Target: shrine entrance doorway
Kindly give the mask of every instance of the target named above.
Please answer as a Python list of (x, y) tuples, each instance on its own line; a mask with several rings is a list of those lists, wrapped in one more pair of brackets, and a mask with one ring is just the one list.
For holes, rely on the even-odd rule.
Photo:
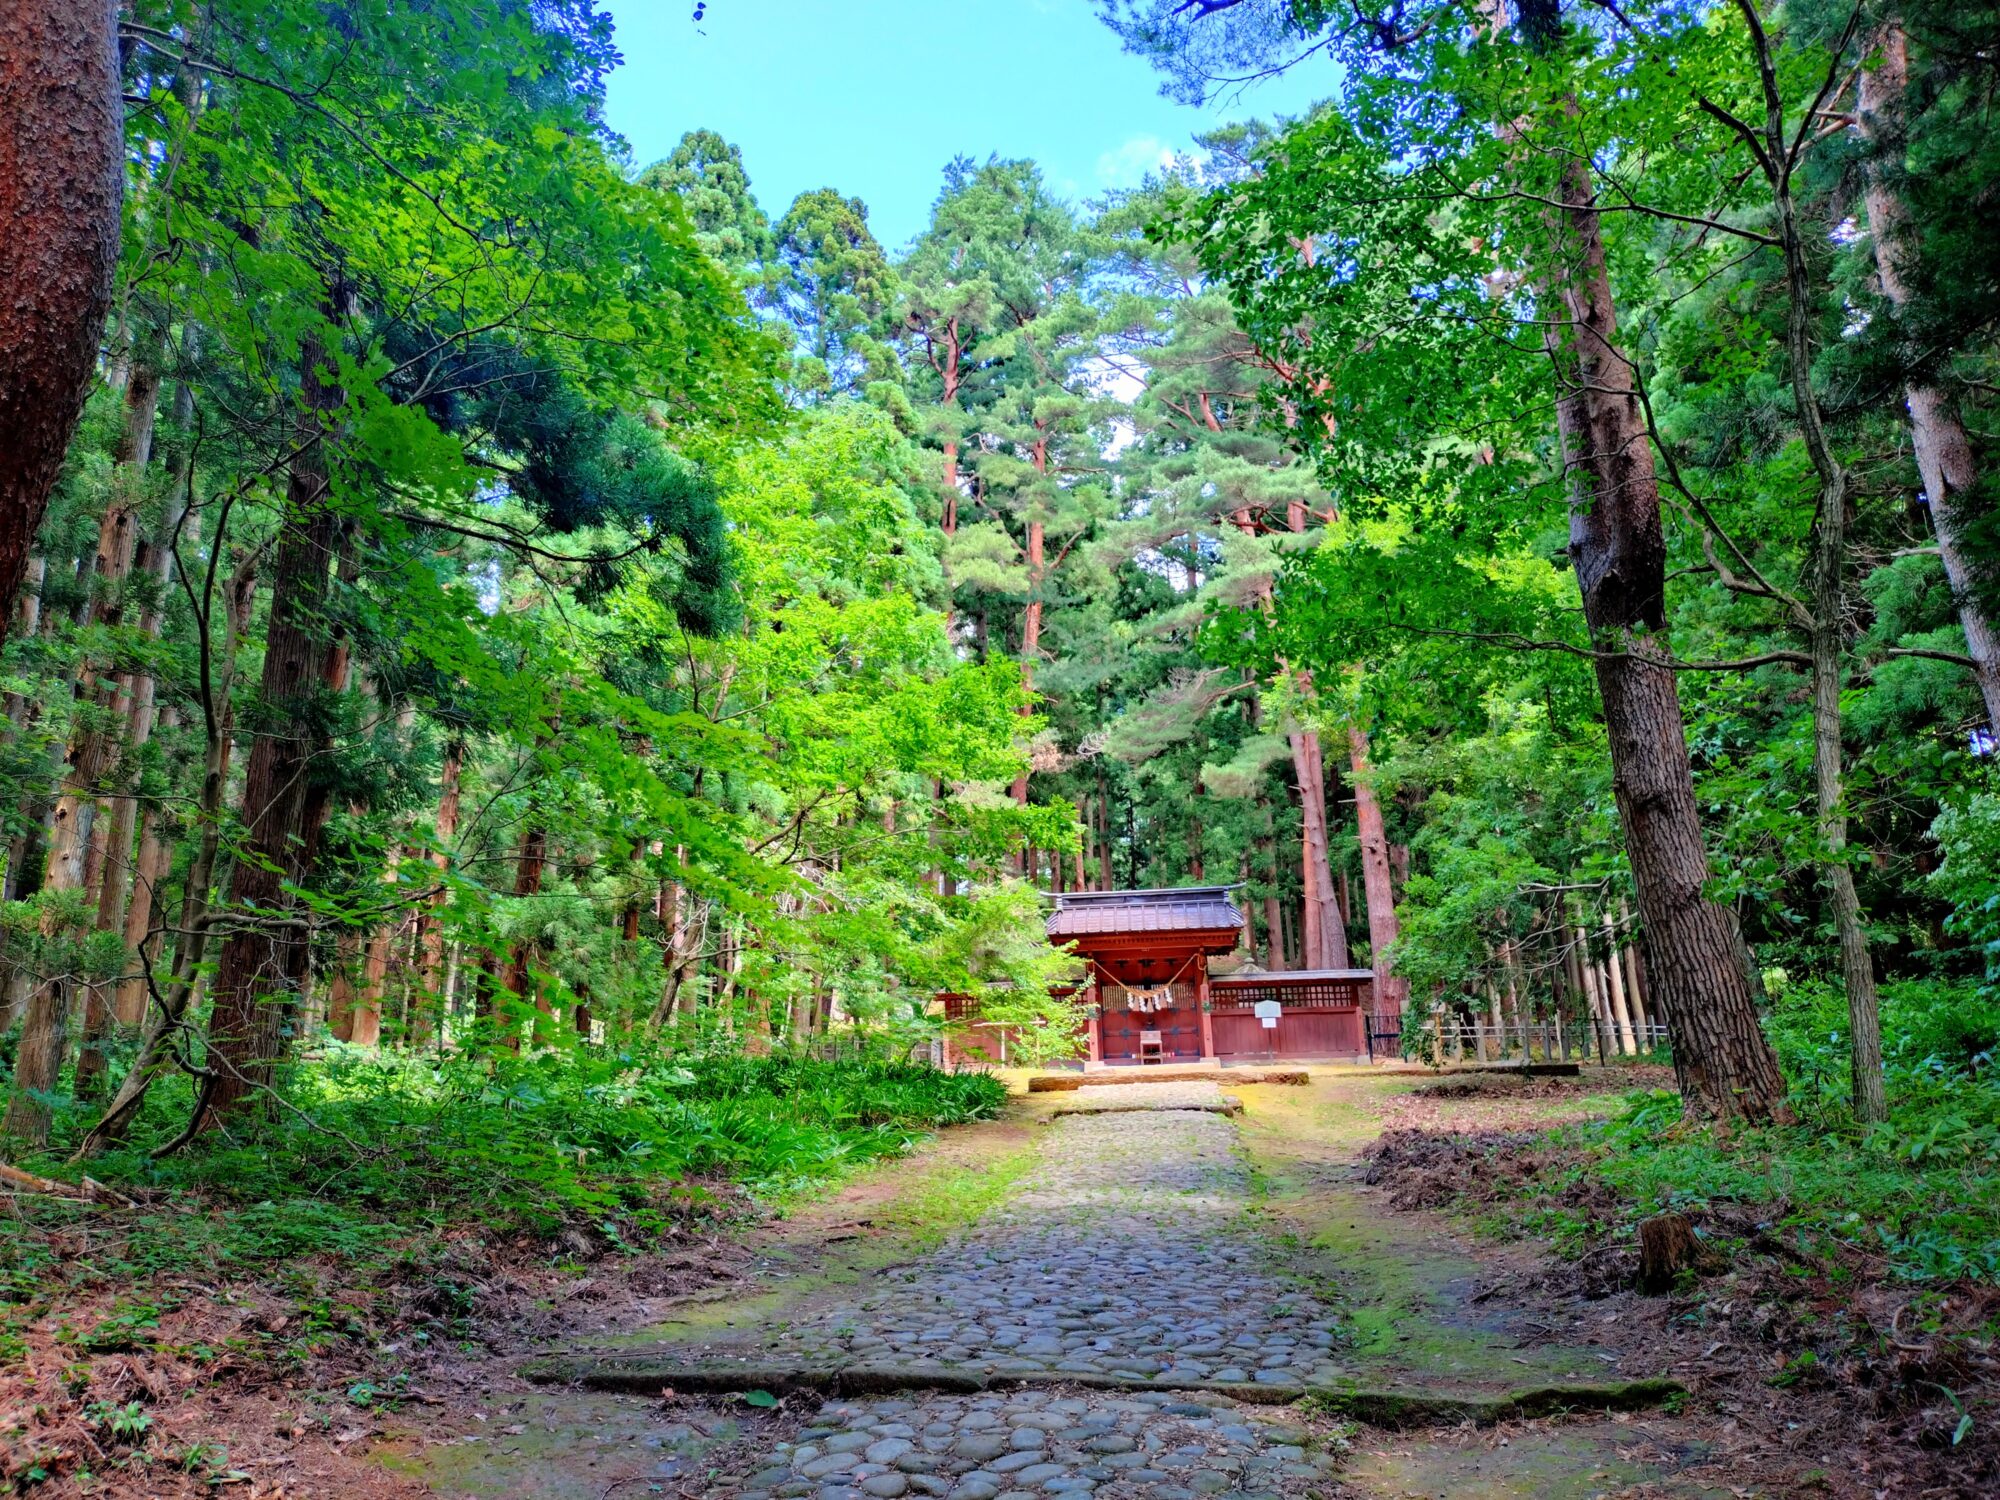
[(1159, 1032), (1159, 1059), (1164, 1062), (1199, 1061), (1204, 1055), (1203, 999), (1206, 956), (1196, 951), (1180, 954), (1143, 957), (1101, 957), (1094, 960), (1097, 1000), (1100, 1061), (1123, 1064), (1141, 1062), (1144, 1034)]

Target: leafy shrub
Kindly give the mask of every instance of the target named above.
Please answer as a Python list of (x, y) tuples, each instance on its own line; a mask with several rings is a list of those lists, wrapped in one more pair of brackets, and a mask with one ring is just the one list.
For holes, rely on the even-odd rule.
[[(1933, 980), (1901, 980), (1881, 986), (1881, 1024), (1885, 1071), (1891, 1097), (1933, 1096), (1938, 1090), (1969, 1089), (1975, 1099), (1991, 1090), (1980, 1088), (1982, 1078), (1990, 1080), (2000, 1048), (2000, 990)], [(1785, 1075), (1792, 1081), (1795, 1105), (1815, 1114), (1839, 1106), (1848, 1096), (1851, 1043), (1845, 992), (1835, 979), (1773, 983), (1774, 1006), (1765, 1024)]]
[(1931, 833), (1945, 856), (1929, 880), (1955, 906), (1946, 928), (1976, 945), (1984, 955), (1988, 980), (2000, 984), (2000, 794), (1988, 792), (1966, 796), (1944, 809), (1932, 823)]
[[(272, 1116), (154, 1162), (146, 1153), (185, 1119), (185, 1091), (161, 1088), (126, 1144), (91, 1167), (100, 1180), (152, 1188), (197, 1189), (236, 1206), (218, 1218), (160, 1215), (127, 1247), (123, 1264), (139, 1272), (193, 1253), (213, 1263), (255, 1264), (317, 1252), (370, 1261), (419, 1228), (474, 1223), (498, 1233), (549, 1237), (573, 1229), (612, 1247), (640, 1245), (715, 1196), (702, 1179), (737, 1182), (768, 1198), (793, 1193), (868, 1161), (906, 1151), (931, 1129), (993, 1115), (1006, 1095), (996, 1080), (865, 1054), (828, 1058), (799, 1054), (678, 1056), (638, 1047), (443, 1060), (345, 1049), (294, 1071)], [(24, 1238), (0, 1252), (25, 1270), (36, 1249)]]
[(1559, 1130), (1555, 1137), (1586, 1150), (1590, 1172), (1624, 1200), (1631, 1221), (1668, 1208), (1685, 1211), (1729, 1203), (1768, 1210), (1787, 1236), (1854, 1248), (1887, 1260), (1893, 1272), (1909, 1280), (2000, 1279), (2000, 1092), (1988, 1071), (1944, 1080), (1913, 1072), (1892, 1093), (1889, 1125), (1837, 1141), (1838, 1120), (1810, 1120), (1794, 1126), (1741, 1129), (1730, 1135), (1682, 1125), (1680, 1098), (1666, 1091), (1630, 1095), (1622, 1112), (1607, 1121)]

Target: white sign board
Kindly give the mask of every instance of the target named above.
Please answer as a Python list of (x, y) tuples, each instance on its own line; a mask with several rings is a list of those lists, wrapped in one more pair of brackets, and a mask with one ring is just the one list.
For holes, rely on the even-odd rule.
[(1253, 1013), (1259, 1020), (1273, 1025), (1282, 1015), (1282, 1004), (1275, 1000), (1262, 1000), (1253, 1004)]
[(1278, 1024), (1278, 1017), (1272, 1016), (1260, 1017), (1260, 1024), (1264, 1029), (1275, 1030)]

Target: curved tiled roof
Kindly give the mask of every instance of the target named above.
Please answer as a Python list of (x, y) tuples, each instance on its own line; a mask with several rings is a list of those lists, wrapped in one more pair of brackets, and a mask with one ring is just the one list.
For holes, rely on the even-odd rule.
[(1051, 938), (1130, 933), (1201, 931), (1240, 928), (1244, 919), (1230, 898), (1231, 886), (1212, 886), (1148, 890), (1057, 893), (1045, 928)]

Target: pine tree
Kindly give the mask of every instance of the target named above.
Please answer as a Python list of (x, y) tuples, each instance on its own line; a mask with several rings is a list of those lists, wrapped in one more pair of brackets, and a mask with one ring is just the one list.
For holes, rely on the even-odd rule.
[(896, 293), (894, 272), (868, 226), (866, 205), (828, 188), (800, 194), (777, 225), (774, 236), (773, 305), (797, 333), (807, 361), (793, 378), (810, 393), (857, 394), (868, 382), (894, 380), (898, 374), (893, 355), (878, 336)]

